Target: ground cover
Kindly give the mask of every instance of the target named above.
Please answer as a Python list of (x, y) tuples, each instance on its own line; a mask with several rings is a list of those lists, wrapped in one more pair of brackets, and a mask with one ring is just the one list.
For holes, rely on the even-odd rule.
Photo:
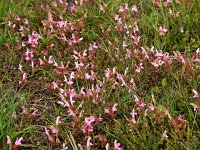
[(0, 0), (0, 7), (0, 118), (0, 148), (13, 150), (38, 149), (81, 149), (104, 149), (108, 150), (133, 149), (189, 149), (194, 150), (200, 148), (200, 62), (200, 19), (200, 1), (168, 0), (161, 1), (141, 0), (81, 0), (77, 1), (71, 0), (21, 0), (17, 1), (11, 0)]

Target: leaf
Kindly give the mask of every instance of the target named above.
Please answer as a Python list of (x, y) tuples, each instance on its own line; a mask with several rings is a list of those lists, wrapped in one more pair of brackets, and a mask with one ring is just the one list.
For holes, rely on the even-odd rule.
[(165, 88), (167, 84), (167, 81), (165, 77), (162, 81), (162, 87)]
[(161, 94), (161, 92), (159, 88), (160, 87), (154, 86), (156, 87), (153, 87), (151, 91), (157, 93), (157, 94)]

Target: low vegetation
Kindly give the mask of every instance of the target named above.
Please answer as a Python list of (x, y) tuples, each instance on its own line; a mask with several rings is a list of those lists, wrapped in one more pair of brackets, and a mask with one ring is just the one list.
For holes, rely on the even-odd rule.
[(0, 107), (0, 149), (19, 150), (31, 149), (94, 150), (104, 149), (108, 150), (149, 149), (181, 149), (194, 150), (200, 149), (200, 42), (200, 0), (187, 1), (169, 0), (86, 0), (21, 0), (17, 1), (9, 0), (0, 0)]

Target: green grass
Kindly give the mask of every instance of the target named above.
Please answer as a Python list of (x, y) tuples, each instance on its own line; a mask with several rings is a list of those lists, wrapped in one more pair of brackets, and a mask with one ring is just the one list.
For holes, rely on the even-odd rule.
[[(123, 149), (185, 149), (198, 150), (200, 143), (200, 112), (199, 98), (194, 98), (193, 88), (200, 94), (200, 62), (192, 62), (191, 59), (196, 51), (200, 46), (200, 30), (198, 26), (200, 22), (200, 0), (176, 3), (175, 1), (166, 8), (162, 3), (160, 8), (156, 7), (151, 0), (120, 1), (108, 0), (92, 0), (84, 3), (81, 7), (79, 2), (75, 5), (78, 9), (73, 12), (68, 11), (73, 2), (54, 5), (50, 0), (35, 1), (27, 0), (1, 0), (0, 5), (0, 109), (0, 149), (10, 149), (6, 142), (6, 136), (10, 136), (13, 150), (17, 150), (14, 146), (16, 138), (23, 137), (22, 145), (18, 149), (61, 149), (64, 143), (73, 149), (79, 149), (80, 144), (87, 150), (86, 142), (90, 135), (92, 144), (91, 149), (105, 149), (106, 144), (109, 143), (109, 149), (113, 149), (114, 141), (118, 141)], [(150, 50), (154, 46), (159, 52), (168, 53), (174, 63), (170, 65), (163, 65), (157, 68), (151, 64), (156, 58), (155, 53)], [(22, 42), (26, 42), (34, 30), (41, 36), (35, 49), (29, 44), (22, 48)], [(92, 124), (93, 129), (92, 133), (84, 133), (82, 129), (85, 122), (85, 117), (95, 116), (95, 120)], [(53, 88), (52, 82), (57, 82), (59, 88), (64, 90), (66, 101), (71, 105), (64, 108), (57, 102), (62, 101), (59, 90)], [(72, 34), (83, 39), (80, 43), (69, 45), (67, 41), (62, 40), (63, 32), (67, 39), (73, 38)], [(27, 49), (34, 51), (33, 68), (30, 63), (23, 58)], [(98, 94), (92, 91), (92, 96), (80, 94), (82, 86), (87, 94), (88, 89), (95, 89), (97, 85), (101, 90)], [(25, 36), (21, 37), (19, 27), (27, 28), (23, 22), (25, 18), (29, 20), (30, 28), (24, 31)], [(77, 95), (72, 107), (68, 93), (73, 88)], [(64, 80), (64, 75), (68, 80), (72, 72), (76, 74), (70, 87)], [(117, 111), (110, 115), (105, 113), (105, 109), (110, 109), (117, 103)], [(105, 69), (113, 70), (114, 66), (117, 73), (112, 74), (109, 79), (105, 75)], [(131, 113), (134, 108), (137, 113), (135, 125), (131, 123)], [(28, 80), (27, 84), (18, 84), (26, 71)], [(161, 37), (158, 31), (161, 25), (169, 30)], [(126, 2), (130, 9), (123, 13), (119, 13), (120, 6), (125, 6)], [(58, 66), (46, 63), (51, 55)], [(131, 12), (131, 5), (136, 5), (139, 11), (137, 14)], [(137, 46), (131, 36), (140, 36), (140, 41)], [(53, 141), (50, 141), (45, 133), (44, 126), (48, 129)], [(95, 41), (99, 48), (92, 50), (88, 47)], [(60, 75), (55, 74), (61, 70), (59, 66), (63, 63), (66, 68)], [(120, 14), (122, 24), (114, 19), (115, 14)], [(137, 22), (139, 28), (139, 32), (134, 33), (133, 25)], [(144, 108), (135, 101), (135, 94), (139, 99), (144, 104)], [(76, 112), (77, 118), (69, 115), (69, 108)], [(57, 128), (58, 134), (51, 133), (51, 125)], [(61, 20), (67, 24), (66, 28), (58, 27)], [(85, 77), (87, 72), (90, 76), (94, 72), (94, 79), (90, 80)], [(13, 29), (8, 26), (9, 20), (17, 26)], [(192, 109), (191, 102), (197, 105), (197, 113)], [(77, 62), (85, 65), (79, 69), (75, 68)], [(156, 107), (154, 111), (149, 109), (150, 102)], [(149, 57), (148, 61), (141, 47), (145, 49)], [(127, 50), (131, 50), (131, 57), (127, 59)], [(60, 124), (56, 126), (56, 119), (60, 115)], [(142, 68), (139, 74), (136, 69), (142, 63)], [(54, 21), (47, 21), (51, 13)], [(163, 138), (163, 133), (167, 131), (168, 138)], [(16, 120), (11, 116), (16, 111)], [(172, 11), (174, 15), (169, 15), (169, 7)], [(86, 48), (87, 57), (82, 56)], [(97, 117), (103, 117), (103, 122), (99, 121)], [(42, 59), (46, 65), (39, 65)], [(185, 63), (181, 63), (181, 59), (178, 55), (184, 59)], [(18, 70), (20, 63), (23, 71)], [(22, 20), (16, 21), (16, 15)], [(129, 32), (133, 34), (125, 33), (129, 26)], [(46, 20), (46, 28), (42, 23)], [(122, 77), (126, 85), (123, 87)], [(22, 106), (27, 109), (24, 113)], [(182, 26), (184, 31), (180, 32)], [(80, 53), (75, 55), (74, 51)], [(37, 110), (36, 115), (32, 113)], [(179, 16), (175, 15), (179, 12)]]

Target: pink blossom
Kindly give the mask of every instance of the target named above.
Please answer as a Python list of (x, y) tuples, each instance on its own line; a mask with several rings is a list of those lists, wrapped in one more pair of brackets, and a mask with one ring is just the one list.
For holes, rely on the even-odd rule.
[(77, 95), (76, 92), (73, 90), (75, 89), (70, 89), (69, 95), (70, 99), (71, 105), (73, 105), (75, 101), (72, 99)]
[(138, 73), (140, 73), (143, 68), (143, 63), (139, 63), (141, 64), (139, 66), (135, 65), (136, 66), (136, 70), (134, 70)]
[(167, 131), (165, 130), (162, 136), (163, 138), (167, 139), (168, 138)]
[(161, 26), (159, 28), (159, 35), (161, 36), (165, 34), (166, 32), (167, 34), (167, 30), (168, 31), (165, 27)]
[(26, 80), (27, 78), (27, 73), (23, 73), (23, 78), (21, 79)]
[(152, 111), (156, 110), (155, 109), (154, 105), (151, 103), (149, 105), (149, 109)]
[(121, 13), (125, 12), (125, 10), (124, 6), (120, 6), (119, 12)]
[(96, 88), (94, 92), (97, 94), (100, 93), (100, 88), (97, 84), (96, 87)]
[(176, 15), (176, 17), (179, 17), (180, 13), (181, 12), (177, 12)]
[(51, 56), (53, 55), (49, 56), (48, 62), (49, 64), (53, 64), (53, 56)]
[(75, 12), (75, 5), (73, 3), (70, 7), (70, 12)]
[(198, 96), (199, 96), (197, 91), (193, 89), (192, 90), (194, 94), (193, 98), (198, 98)]
[(151, 63), (155, 68), (159, 68), (158, 67), (163, 65), (165, 62), (164, 61), (157, 58), (158, 59), (156, 59), (152, 62)]
[(120, 145), (122, 145), (118, 142), (117, 141), (116, 139), (114, 142), (114, 150), (121, 150)]
[(21, 142), (23, 139), (23, 137), (18, 138), (20, 139), (17, 138), (15, 142), (15, 145), (18, 146), (22, 144)]
[(24, 43), (23, 41), (21, 45), (23, 46), (21, 47), (23, 47), (27, 46), (26, 45), (25, 41)]
[(107, 149), (105, 150), (109, 150), (109, 143), (107, 143), (105, 147)]
[(58, 86), (56, 82), (52, 82), (53, 88), (54, 90), (58, 88)]
[(27, 50), (23, 55), (23, 58), (28, 61), (32, 60), (32, 59), (34, 56), (33, 51), (28, 49)]
[(7, 138), (7, 142), (8, 146), (10, 144), (12, 144), (11, 141), (10, 136), (7, 135), (6, 138)]
[(125, 59), (129, 59), (131, 56), (131, 51), (128, 49), (126, 49), (126, 54)]
[(173, 15), (172, 9), (170, 8), (169, 7), (169, 12), (167, 12), (171, 15)]
[(115, 14), (114, 18), (116, 21), (119, 20), (119, 15), (117, 14)]
[(198, 106), (196, 104), (192, 103), (189, 104), (193, 107), (194, 112), (198, 112), (197, 111)]
[(134, 40), (134, 44), (137, 46), (139, 44), (140, 40), (141, 37), (139, 36), (134, 35), (136, 36), (132, 36), (130, 37)]
[(111, 72), (110, 69), (106, 68), (108, 69), (106, 70), (105, 71), (106, 78), (109, 78), (111, 76)]
[(26, 19), (24, 19), (24, 23), (27, 25), (29, 25), (29, 21)]
[(121, 86), (126, 86), (126, 84), (124, 80), (124, 76), (121, 74), (117, 73), (117, 79), (118, 79), (122, 82)]
[(117, 107), (118, 105), (119, 104), (115, 103), (112, 108), (113, 113), (114, 112), (117, 111)]
[(91, 142), (91, 137), (89, 136), (87, 140), (87, 145), (86, 143), (87, 149), (88, 150), (91, 148), (89, 147), (93, 145)]
[(40, 66), (44, 65), (45, 64), (43, 60), (40, 58), (39, 57), (39, 62)]
[(76, 117), (76, 112), (74, 112), (69, 106), (68, 111), (69, 115), (75, 117)]
[(69, 81), (65, 75), (64, 76), (64, 83), (65, 81), (68, 85), (72, 85), (74, 82), (73, 83), (72, 78), (69, 79)]
[(50, 135), (49, 132), (46, 127), (44, 127), (45, 131), (45, 133), (48, 137)]
[(138, 97), (136, 96), (138, 95), (134, 95), (135, 102), (139, 102), (140, 101)]
[(131, 121), (134, 125), (136, 122), (136, 117), (137, 113), (135, 113), (135, 109), (133, 108), (131, 113), (130, 113), (132, 118)]
[(16, 119), (17, 117), (16, 112), (15, 110), (12, 114), (12, 118)]
[(134, 33), (139, 32), (139, 28), (137, 22), (135, 22), (134, 25), (134, 30), (133, 28), (134, 32)]
[(90, 124), (88, 124), (84, 123), (81, 127), (82, 132), (85, 133), (89, 133), (93, 132), (93, 126)]
[(131, 11), (137, 13), (138, 12), (138, 8), (134, 5), (133, 5), (131, 10), (133, 10)]
[(104, 7), (102, 5), (98, 6), (100, 7), (100, 11), (105, 12)]
[(95, 117), (93, 116), (89, 116), (91, 117), (86, 117), (85, 119), (85, 123), (88, 125), (94, 122), (95, 121)]
[(56, 126), (57, 126), (61, 123), (60, 118), (60, 117), (59, 115), (56, 119)]
[(38, 46), (38, 42), (40, 38), (41, 40), (41, 37), (37, 32), (33, 31), (31, 35), (28, 35), (28, 42), (31, 46), (32, 48), (36, 48)]
[(50, 126), (51, 131), (54, 135), (57, 131), (57, 130), (54, 126)]

